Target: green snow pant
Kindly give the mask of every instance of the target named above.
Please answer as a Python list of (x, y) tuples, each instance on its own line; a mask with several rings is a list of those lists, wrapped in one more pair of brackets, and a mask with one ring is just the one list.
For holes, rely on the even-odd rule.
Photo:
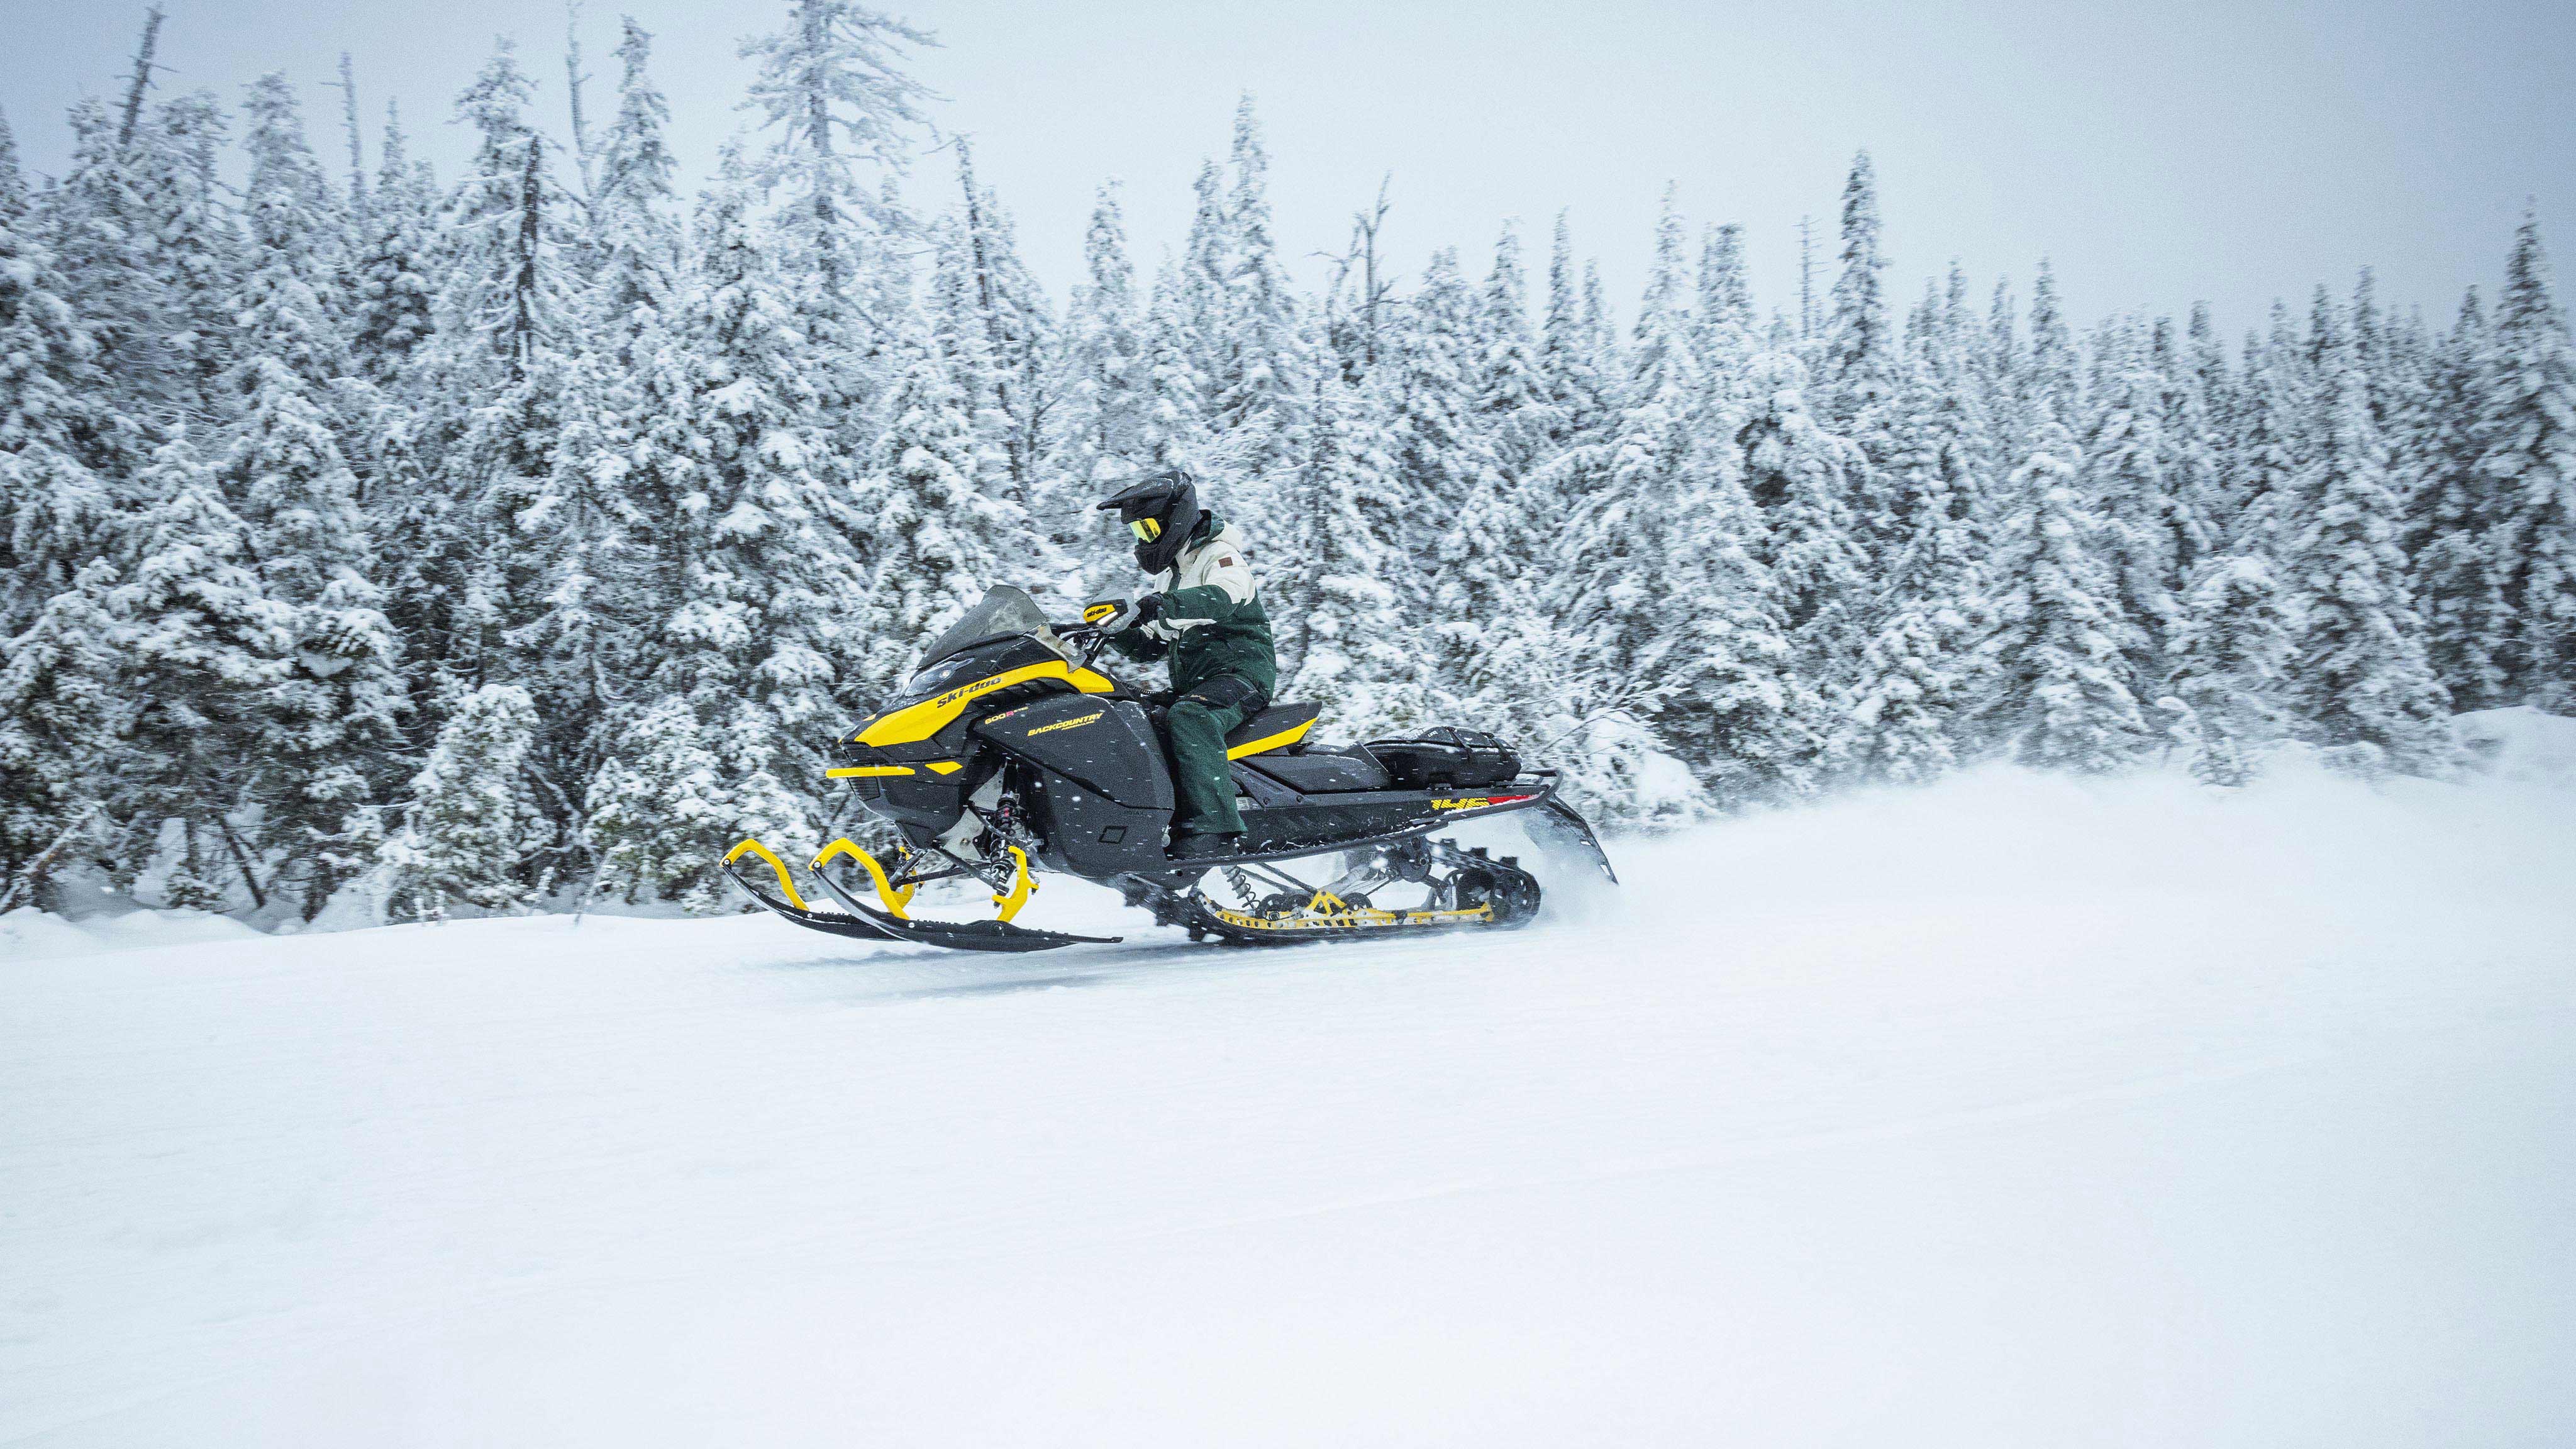
[[(1186, 832), (1240, 834), (1245, 828), (1235, 804), (1235, 792), (1224, 736), (1256, 713), (1260, 702), (1257, 695), (1242, 703), (1210, 703), (1194, 693), (1177, 698), (1165, 714), (1165, 733), (1173, 770), (1177, 806), (1171, 827), (1175, 835)], [(1229, 675), (1209, 684), (1237, 684)]]

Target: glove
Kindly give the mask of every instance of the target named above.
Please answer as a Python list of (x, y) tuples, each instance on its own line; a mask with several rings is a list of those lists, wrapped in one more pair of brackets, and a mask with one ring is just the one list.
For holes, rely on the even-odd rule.
[(1089, 604), (1083, 611), (1083, 621), (1109, 635), (1141, 626), (1159, 616), (1162, 604), (1162, 595), (1148, 594), (1133, 601), (1106, 601)]

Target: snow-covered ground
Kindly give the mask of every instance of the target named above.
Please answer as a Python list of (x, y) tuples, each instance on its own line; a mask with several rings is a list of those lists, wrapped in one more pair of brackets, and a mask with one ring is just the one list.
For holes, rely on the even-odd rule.
[(1075, 883), (1051, 884), (1030, 919), (1129, 931), (1129, 944), (1009, 960), (863, 949), (769, 920), (502, 920), (132, 949), (41, 917), (14, 917), (0, 974), (0, 1445), (1960, 1444), (2547, 1444), (2576, 1434), (2576, 793), (2546, 773), (2503, 771), (2469, 787), (2293, 778), (2222, 796), (2163, 779), (2089, 785), (1996, 772), (1618, 847), (1626, 887), (1565, 901), (1525, 933), (1259, 953), (1189, 947)]

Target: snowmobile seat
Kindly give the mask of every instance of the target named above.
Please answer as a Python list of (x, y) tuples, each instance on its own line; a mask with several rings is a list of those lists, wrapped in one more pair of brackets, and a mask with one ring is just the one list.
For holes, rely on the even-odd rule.
[(1344, 750), (1311, 750), (1264, 754), (1246, 761), (1247, 765), (1303, 794), (1387, 790), (1393, 785), (1389, 774), (1366, 750), (1355, 747)]
[(1228, 759), (1239, 759), (1286, 749), (1300, 743), (1321, 713), (1321, 706), (1309, 704), (1275, 703), (1264, 708), (1225, 736)]

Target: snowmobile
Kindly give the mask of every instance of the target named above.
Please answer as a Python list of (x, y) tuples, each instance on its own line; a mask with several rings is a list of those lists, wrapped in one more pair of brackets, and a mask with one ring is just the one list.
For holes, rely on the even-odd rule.
[[(1458, 728), (1334, 749), (1307, 742), (1321, 709), (1313, 704), (1273, 703), (1226, 737), (1245, 833), (1222, 855), (1174, 861), (1164, 843), (1176, 796), (1147, 695), (1123, 687), (1096, 664), (1121, 603), (1092, 604), (1081, 623), (1054, 624), (1023, 590), (998, 587), (934, 642), (900, 695), (836, 743), (827, 775), (850, 785), (851, 799), (899, 841), (888, 863), (844, 835), (805, 863), (804, 873), (838, 909), (809, 900), (785, 860), (757, 839), (742, 840), (724, 859), (725, 872), (761, 906), (800, 925), (837, 935), (1009, 953), (1116, 941), (1015, 925), (1044, 867), (1103, 884), (1195, 939), (1248, 945), (1527, 923), (1539, 907), (1541, 884), (1516, 858), (1432, 837), (1457, 822), (1518, 811), (1533, 841), (1617, 878), (1588, 823), (1559, 797), (1556, 771), (1528, 768), (1490, 735)], [(991, 888), (997, 917), (968, 923), (922, 920), (909, 911), (916, 890), (934, 882), (969, 877)], [(1329, 860), (1335, 873), (1314, 882), (1294, 872)]]

